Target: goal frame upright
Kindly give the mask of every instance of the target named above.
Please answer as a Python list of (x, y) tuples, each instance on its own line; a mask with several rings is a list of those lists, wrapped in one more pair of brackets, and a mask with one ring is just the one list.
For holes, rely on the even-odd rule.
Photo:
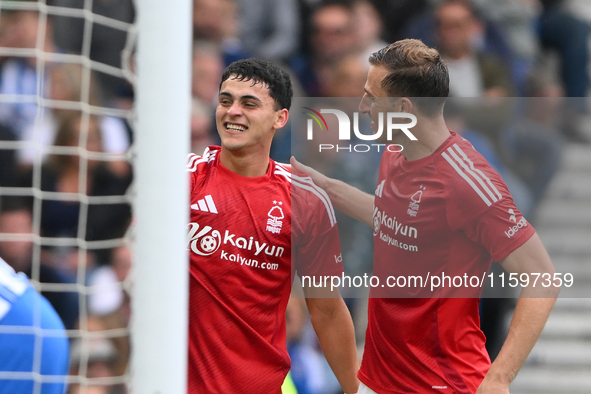
[(136, 0), (138, 29), (136, 101), (137, 121), (134, 150), (135, 156), (135, 232), (131, 336), (132, 342), (131, 382), (133, 392), (145, 394), (174, 394), (185, 393), (187, 389), (188, 327), (188, 255), (186, 247), (186, 231), (188, 220), (188, 177), (185, 168), (189, 145), (191, 85), (192, 0), (177, 0), (165, 3), (157, 0)]

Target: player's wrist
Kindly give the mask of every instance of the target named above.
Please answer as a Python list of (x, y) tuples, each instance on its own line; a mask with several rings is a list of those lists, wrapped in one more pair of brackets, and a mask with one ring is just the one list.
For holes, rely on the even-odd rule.
[(484, 380), (489, 382), (489, 383), (501, 386), (508, 387), (511, 383), (514, 377), (514, 375), (506, 371), (500, 371), (492, 365)]

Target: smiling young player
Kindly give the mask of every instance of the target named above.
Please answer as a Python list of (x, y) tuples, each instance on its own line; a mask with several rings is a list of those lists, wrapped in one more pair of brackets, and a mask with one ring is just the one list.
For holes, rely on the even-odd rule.
[[(190, 258), (189, 365), (189, 394), (222, 393), (277, 394), (291, 365), (286, 346), (285, 314), (294, 273), (301, 275), (340, 275), (343, 268), (334, 211), (326, 194), (307, 177), (291, 173), (291, 169), (270, 159), (269, 154), (274, 132), (286, 125), (293, 92), (289, 76), (276, 65), (256, 59), (233, 62), (223, 73), (216, 113), (216, 123), (222, 147), (209, 147), (202, 156), (190, 155), (188, 166), (191, 179), (190, 199), (191, 207), (188, 242)], [(326, 357), (345, 393), (356, 393), (358, 385), (356, 375), (358, 363), (351, 317), (339, 293), (331, 294), (327, 290), (326, 298), (313, 298), (311, 294), (305, 294), (312, 322)]]

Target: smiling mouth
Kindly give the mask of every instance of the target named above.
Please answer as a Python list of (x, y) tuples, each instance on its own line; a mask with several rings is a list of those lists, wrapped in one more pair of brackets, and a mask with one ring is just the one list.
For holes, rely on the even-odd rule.
[(248, 129), (246, 128), (248, 127), (241, 125), (237, 124), (225, 123), (225, 126), (227, 130), (237, 132), (243, 132)]

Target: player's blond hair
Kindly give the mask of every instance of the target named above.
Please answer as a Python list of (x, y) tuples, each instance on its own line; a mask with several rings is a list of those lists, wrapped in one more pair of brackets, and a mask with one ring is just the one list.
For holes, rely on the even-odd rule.
[(391, 44), (372, 54), (369, 59), (371, 65), (385, 67), (389, 72), (381, 84), (383, 90), (391, 97), (404, 97), (413, 98), (420, 110), (426, 114), (432, 114), (441, 112), (446, 99), (449, 94), (449, 75), (447, 67), (436, 49), (429, 47), (419, 40), (413, 39), (404, 39)]

